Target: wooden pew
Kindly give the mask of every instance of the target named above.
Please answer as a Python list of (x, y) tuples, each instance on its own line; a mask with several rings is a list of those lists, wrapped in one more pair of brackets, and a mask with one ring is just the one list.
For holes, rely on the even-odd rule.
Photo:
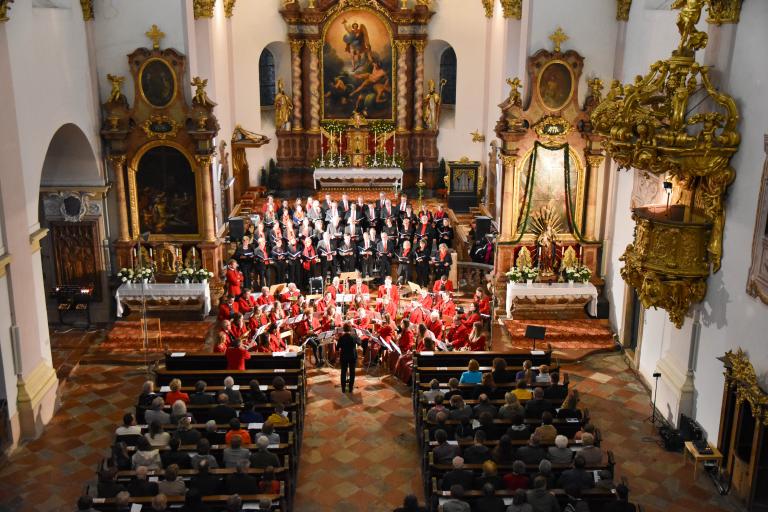
[[(258, 504), (261, 499), (269, 499), (272, 503), (271, 512), (279, 512), (282, 510), (287, 510), (285, 506), (285, 496), (281, 494), (255, 494), (240, 496), (243, 503), (254, 503)], [(226, 509), (227, 500), (230, 495), (215, 495), (203, 497), (203, 502), (210, 506), (215, 511), (222, 511)], [(108, 512), (116, 509), (116, 502), (115, 498), (108, 498), (100, 499), (96, 498), (93, 504), (94, 509)], [(151, 506), (152, 497), (130, 497), (130, 503), (142, 504), (145, 511)], [(169, 506), (176, 504), (183, 504), (185, 499), (183, 496), (167, 496)]]
[[(226, 358), (224, 353), (198, 352), (172, 352), (165, 354), (165, 369), (173, 371), (180, 370), (201, 370), (226, 369)], [(295, 353), (295, 357), (280, 357), (273, 354), (251, 353), (251, 358), (245, 361), (246, 369), (272, 369), (276, 368), (295, 369), (304, 369), (304, 351)]]
[(531, 354), (530, 350), (517, 349), (507, 352), (494, 352), (488, 351), (476, 352), (454, 351), (446, 352), (442, 351), (428, 352), (418, 352), (414, 354), (414, 367), (429, 366), (460, 366), (466, 368), (469, 360), (473, 359), (477, 360), (480, 365), (490, 367), (494, 359), (499, 358), (504, 359), (508, 366), (521, 366), (525, 360), (531, 360), (534, 367), (544, 364), (551, 365), (552, 359), (551, 355), (552, 353), (551, 346), (547, 345), (543, 350), (544, 354)]
[(279, 376), (283, 377), (287, 385), (298, 385), (303, 382), (303, 370), (299, 369), (279, 369), (230, 370), (165, 370), (161, 369), (156, 371), (156, 382), (159, 386), (168, 385), (175, 377), (183, 381), (181, 382), (195, 382), (202, 379), (208, 383), (222, 383), (226, 377), (231, 376), (238, 385), (247, 385), (251, 379), (255, 378), (261, 382), (271, 382), (274, 377)]

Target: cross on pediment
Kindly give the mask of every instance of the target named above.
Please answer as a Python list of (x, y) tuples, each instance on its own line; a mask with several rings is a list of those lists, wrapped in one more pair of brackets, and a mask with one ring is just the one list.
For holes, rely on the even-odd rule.
[(553, 34), (548, 37), (554, 44), (554, 53), (560, 53), (562, 44), (570, 38), (564, 32), (561, 27), (559, 27)]
[(164, 38), (166, 34), (164, 32), (160, 31), (157, 25), (153, 24), (150, 30), (145, 33), (148, 38), (152, 40), (154, 50), (160, 50), (160, 41)]

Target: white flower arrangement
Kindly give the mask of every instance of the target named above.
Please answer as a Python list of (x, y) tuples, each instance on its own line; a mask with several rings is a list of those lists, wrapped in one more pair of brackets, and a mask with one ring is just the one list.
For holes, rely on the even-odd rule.
[(506, 274), (506, 276), (510, 282), (514, 283), (518, 283), (522, 281), (523, 277), (522, 273), (520, 269), (514, 266), (513, 265)]
[(132, 283), (135, 279), (135, 275), (133, 269), (125, 268), (121, 268), (117, 274), (117, 278), (123, 283)]
[(153, 278), (154, 272), (151, 267), (141, 267), (136, 269), (135, 274), (135, 280), (149, 280)]
[(201, 283), (205, 281), (214, 277), (214, 273), (209, 271), (204, 268), (200, 268), (194, 272), (194, 277), (195, 281)]
[(195, 270), (189, 267), (185, 267), (177, 272), (177, 275), (175, 281), (176, 283), (189, 282), (193, 280), (195, 274)]
[(566, 267), (563, 271), (563, 276), (566, 281), (572, 281), (577, 282), (584, 283), (588, 282), (591, 277), (591, 272), (589, 268), (585, 266), (574, 266), (572, 267)]
[(537, 268), (530, 267), (528, 266), (524, 266), (520, 271), (524, 280), (527, 281), (535, 281), (540, 273)]

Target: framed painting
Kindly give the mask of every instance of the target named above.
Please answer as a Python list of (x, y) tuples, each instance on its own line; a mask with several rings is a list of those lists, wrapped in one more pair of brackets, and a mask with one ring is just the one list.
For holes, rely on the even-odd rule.
[(159, 58), (152, 58), (145, 61), (139, 72), (140, 80), (140, 91), (143, 98), (151, 105), (156, 108), (163, 108), (169, 105), (173, 100), (175, 96), (176, 86), (176, 78), (173, 69), (169, 66), (167, 62)]
[(557, 111), (563, 109), (571, 100), (574, 89), (574, 78), (572, 70), (568, 64), (562, 61), (555, 60), (548, 63), (540, 73), (537, 86), (537, 91), (542, 104), (546, 108), (551, 111)]
[(322, 116), (324, 120), (347, 120), (357, 111), (369, 120), (393, 120), (394, 108), (393, 46), (391, 29), (387, 21), (371, 10), (357, 8), (342, 11), (326, 24), (323, 39), (322, 62), (322, 85), (323, 89)]
[(162, 237), (168, 237), (198, 235), (200, 229), (199, 204), (197, 176), (187, 155), (178, 148), (171, 145), (159, 144), (147, 149), (137, 157), (135, 166), (130, 169), (129, 179), (134, 235), (145, 232)]

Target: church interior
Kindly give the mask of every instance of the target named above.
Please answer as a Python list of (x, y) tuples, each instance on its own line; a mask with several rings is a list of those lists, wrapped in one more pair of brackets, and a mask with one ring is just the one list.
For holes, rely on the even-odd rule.
[(466, 512), (768, 511), (768, 139), (767, 67), (759, 54), (768, 44), (768, 1), (756, 0), (0, 0), (0, 300), (0, 511), (404, 511)]

